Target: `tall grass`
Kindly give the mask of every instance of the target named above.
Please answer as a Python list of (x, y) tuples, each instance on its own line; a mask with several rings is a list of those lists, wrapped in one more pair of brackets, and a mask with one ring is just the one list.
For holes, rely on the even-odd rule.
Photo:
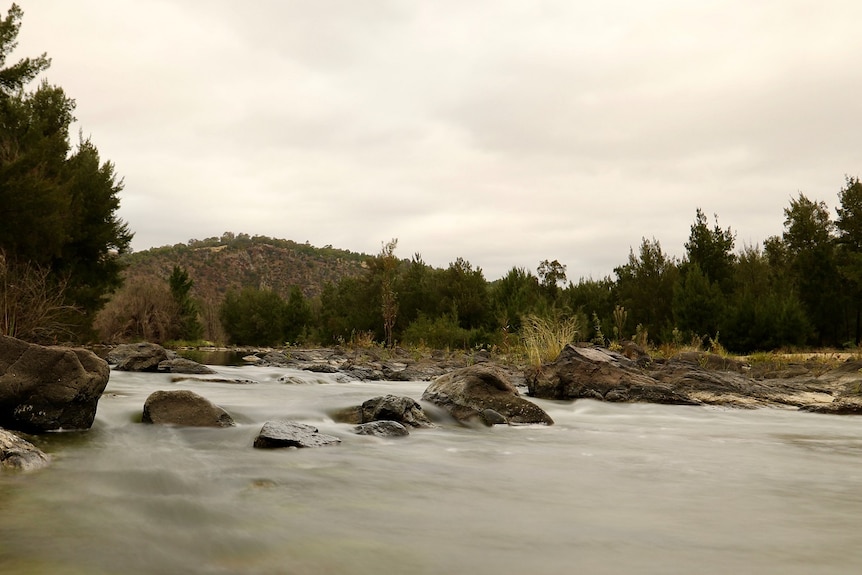
[(521, 336), (531, 365), (538, 366), (547, 361), (553, 361), (566, 345), (576, 340), (582, 329), (581, 322), (578, 317), (574, 317), (566, 319), (552, 319), (544, 318), (533, 315), (529, 315), (522, 319)]

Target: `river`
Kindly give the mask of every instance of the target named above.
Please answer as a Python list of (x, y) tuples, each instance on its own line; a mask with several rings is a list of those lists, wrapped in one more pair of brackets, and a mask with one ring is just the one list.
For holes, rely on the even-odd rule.
[[(35, 439), (55, 460), (49, 469), (30, 474), (0, 473), (0, 574), (144, 574), (535, 574), (859, 574), (862, 568), (862, 420), (776, 409), (740, 410), (637, 404), (535, 401), (555, 419), (555, 426), (468, 428), (445, 423), (437, 429), (415, 430), (406, 438), (384, 439), (352, 434), (350, 425), (334, 423), (327, 413), (387, 393), (420, 398), (427, 382), (335, 382), (330, 375), (271, 368), (217, 366), (223, 376), (256, 380), (257, 384), (171, 382), (170, 375), (113, 372), (91, 431), (48, 434)], [(156, 389), (192, 389), (228, 410), (239, 424), (229, 429), (176, 428), (138, 423), (145, 398)], [(257, 450), (251, 443), (265, 421), (278, 417), (309, 423), (344, 440), (339, 446), (298, 450)], [(303, 378), (310, 384), (282, 384), (277, 379), (287, 374)]]

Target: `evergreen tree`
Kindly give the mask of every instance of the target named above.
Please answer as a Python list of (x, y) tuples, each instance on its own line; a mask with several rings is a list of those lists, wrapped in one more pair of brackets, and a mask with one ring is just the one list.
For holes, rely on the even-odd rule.
[(222, 324), (231, 342), (235, 344), (262, 345), (267, 346), (283, 344), (283, 330), (285, 310), (285, 301), (277, 294), (269, 290), (263, 290), (247, 287), (238, 292), (231, 290), (226, 294), (220, 313)]
[(842, 289), (835, 249), (835, 227), (824, 202), (814, 202), (801, 193), (796, 199), (792, 199), (788, 208), (784, 209), (785, 219), (782, 240), (785, 247), (785, 256), (792, 283), (805, 310), (806, 315), (815, 331), (814, 337), (819, 345), (838, 345), (842, 337)]
[[(651, 241), (643, 238), (638, 256), (631, 249), (627, 264), (614, 269), (617, 276), (617, 300), (631, 315), (631, 324), (635, 326), (640, 325), (655, 336), (668, 335), (673, 326), (672, 294), (678, 275), (677, 263), (674, 258), (668, 256), (662, 251), (660, 243), (654, 237)], [(620, 336), (627, 337), (626, 333)]]
[(175, 265), (168, 280), (171, 295), (177, 310), (177, 338), (194, 342), (202, 337), (203, 329), (199, 317), (199, 307), (192, 297), (191, 293), (194, 283), (186, 270), (179, 266)]
[(0, 128), (0, 212), (5, 217), (0, 232), (0, 249), (4, 252), (8, 267), (33, 266), (50, 270), (52, 281), (64, 287), (64, 308), (74, 308), (83, 313), (66, 319), (78, 321), (81, 333), (87, 330), (94, 314), (104, 303), (104, 295), (119, 286), (121, 268), (118, 257), (127, 250), (132, 236), (126, 224), (116, 216), (122, 184), (116, 177), (111, 162), (101, 162), (97, 149), (89, 140), (81, 139), (73, 151), (69, 141), (69, 128), (73, 120), (74, 100), (66, 96), (62, 89), (44, 82), (33, 92), (25, 92), (25, 85), (47, 68), (50, 62), (45, 55), (33, 59), (25, 58), (7, 67), (7, 59), (15, 47), (22, 14), (20, 8), (13, 4), (5, 19), (0, 19)]
[(854, 313), (855, 330), (854, 335), (855, 342), (858, 346), (862, 340), (862, 182), (857, 178), (847, 176), (844, 187), (839, 193), (840, 206), (837, 210), (836, 226), (839, 231), (838, 239), (840, 263), (840, 270), (849, 287)]
[(733, 252), (735, 237), (731, 229), (722, 230), (718, 223), (718, 218), (716, 214), (714, 227), (710, 229), (703, 211), (697, 207), (695, 223), (691, 227), (689, 241), (685, 244), (686, 254), (686, 264), (696, 264), (711, 283), (717, 283), (724, 293), (729, 291), (735, 257)]
[(312, 312), (311, 307), (298, 286), (292, 286), (289, 295), (284, 311), (284, 319), (283, 336), (286, 341), (295, 343), (299, 341), (312, 319)]

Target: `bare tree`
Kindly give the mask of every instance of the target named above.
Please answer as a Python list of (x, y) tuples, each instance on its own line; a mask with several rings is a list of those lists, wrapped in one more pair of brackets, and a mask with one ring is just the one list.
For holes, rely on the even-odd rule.
[(393, 329), (396, 321), (398, 309), (397, 295), (394, 288), (395, 273), (398, 265), (398, 261), (394, 254), (397, 244), (397, 239), (393, 239), (386, 243), (382, 243), (381, 251), (378, 256), (380, 258), (382, 275), (381, 280), (381, 308), (384, 326), (385, 341), (386, 347), (394, 346)]

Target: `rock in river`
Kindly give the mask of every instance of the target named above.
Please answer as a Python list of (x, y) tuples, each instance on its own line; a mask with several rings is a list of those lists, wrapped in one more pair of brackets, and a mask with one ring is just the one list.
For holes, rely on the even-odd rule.
[(155, 391), (147, 398), (143, 410), (142, 423), (168, 424), (203, 427), (229, 427), (235, 425), (232, 417), (223, 409), (213, 404), (205, 398), (189, 390), (173, 390), (169, 391)]
[(33, 471), (47, 466), (50, 462), (50, 458), (44, 453), (29, 442), (8, 431), (0, 429), (0, 468), (23, 471)]
[(266, 422), (254, 442), (254, 448), (278, 448), (291, 447), (298, 448), (319, 447), (337, 444), (342, 441), (337, 437), (320, 433), (318, 429), (312, 426), (291, 421), (280, 420)]
[(487, 424), (504, 422), (520, 424), (553, 424), (552, 418), (538, 406), (520, 396), (516, 388), (500, 370), (487, 364), (481, 364), (460, 369), (439, 377), (428, 386), (423, 394), (422, 399), (444, 408), (459, 421), (479, 420)]
[(0, 336), (0, 427), (32, 433), (63, 429), (88, 429), (93, 425), (98, 402), (107, 384), (110, 373), (107, 363), (88, 350), (63, 347), (48, 347), (32, 344), (8, 336)]

